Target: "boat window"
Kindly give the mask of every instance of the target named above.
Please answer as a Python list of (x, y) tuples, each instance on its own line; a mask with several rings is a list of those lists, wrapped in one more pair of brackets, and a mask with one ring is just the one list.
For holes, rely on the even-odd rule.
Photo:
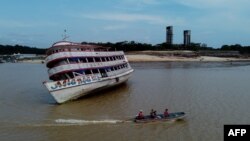
[(61, 81), (62, 80), (67, 79), (66, 75), (64, 74), (60, 76)]
[(105, 69), (100, 69), (100, 73), (102, 77), (108, 77), (107, 73), (106, 73)]
[(86, 63), (86, 61), (87, 63), (86, 58), (79, 58), (80, 62), (82, 63)]
[(90, 70), (86, 70), (85, 73), (86, 75), (91, 74), (92, 74)]
[(100, 58), (99, 57), (95, 57), (95, 62), (101, 62)]
[(88, 62), (94, 62), (93, 58), (89, 57), (87, 58), (88, 60)]
[(95, 73), (99, 73), (97, 69), (92, 69), (92, 72)]
[(106, 71), (109, 72), (111, 71), (111, 68), (106, 68)]
[(100, 71), (100, 73), (106, 73), (105, 70), (106, 69), (99, 69)]
[(102, 62), (106, 61), (104, 59), (104, 57), (100, 57), (100, 61)]
[(79, 70), (75, 72), (79, 75), (84, 75), (85, 74), (85, 70)]
[(110, 71), (114, 71), (114, 67), (109, 68), (112, 70)]
[(78, 60), (78, 58), (69, 58), (69, 62), (72, 63), (76, 63)]

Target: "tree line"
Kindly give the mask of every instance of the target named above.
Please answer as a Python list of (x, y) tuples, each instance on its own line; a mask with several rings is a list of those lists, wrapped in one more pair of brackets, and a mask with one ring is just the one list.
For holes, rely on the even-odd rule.
[(45, 53), (47, 49), (38, 48), (34, 47), (25, 46), (17, 45), (12, 46), (10, 45), (0, 45), (0, 55), (10, 55), (15, 53), (28, 54), (45, 54)]
[[(242, 54), (250, 54), (250, 46), (241, 46), (240, 44), (230, 45), (224, 45), (220, 48), (214, 49), (216, 48), (211, 47), (207, 47), (207, 45), (206, 44), (196, 43), (191, 43), (190, 45), (186, 46), (182, 44), (175, 44), (171, 45), (164, 43), (154, 45), (145, 43), (141, 43), (133, 41), (123, 41), (121, 42), (112, 43), (110, 42), (104, 43), (84, 42), (80, 43), (82, 44), (86, 44), (97, 45), (105, 47), (110, 47), (110, 50), (125, 51), (125, 52), (132, 51), (156, 50), (158, 51), (165, 50), (190, 50), (194, 51), (205, 50), (210, 50), (217, 51), (215, 50), (226, 51), (238, 51)], [(6, 54), (23, 53), (21, 54), (45, 54), (47, 49), (38, 48), (25, 46), (17, 45), (12, 46), (10, 45), (0, 45), (0, 53), (1, 55)]]
[(135, 51), (154, 50), (160, 51), (163, 50), (187, 50), (196, 51), (203, 50), (207, 50), (218, 51), (216, 50), (223, 51), (238, 51), (242, 54), (250, 54), (250, 46), (241, 46), (240, 44), (230, 45), (224, 45), (220, 48), (207, 47), (207, 45), (203, 43), (191, 43), (191, 44), (186, 46), (182, 44), (172, 44), (172, 45), (164, 43), (153, 45), (151, 44), (141, 43), (133, 41), (127, 42), (129, 41), (122, 41), (124, 42), (110, 43), (111, 42), (103, 43), (84, 42), (81, 43), (84, 44), (89, 44), (102, 46), (111, 48), (111, 50), (121, 50), (126, 52), (127, 51)]

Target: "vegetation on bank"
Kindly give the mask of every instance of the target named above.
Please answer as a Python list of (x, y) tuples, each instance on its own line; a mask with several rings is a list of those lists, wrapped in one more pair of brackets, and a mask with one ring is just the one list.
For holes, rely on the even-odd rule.
[(0, 55), (7, 55), (5, 54), (10, 55), (15, 53), (18, 54), (16, 53), (27, 54), (45, 54), (45, 53), (47, 49), (38, 48), (26, 46), (17, 45), (13, 46), (9, 45), (0, 45)]
[(203, 50), (208, 51), (239, 51), (239, 53), (244, 54), (250, 54), (250, 46), (241, 46), (240, 44), (230, 45), (224, 45), (220, 48), (207, 47), (207, 45), (206, 44), (196, 43), (191, 43), (190, 45), (186, 46), (185, 46), (182, 44), (177, 44), (169, 45), (165, 43), (158, 44), (154, 45), (151, 44), (141, 43), (133, 41), (127, 42), (129, 41), (122, 41), (124, 42), (110, 43), (111, 42), (103, 43), (98, 43), (86, 42), (82, 42), (82, 44), (89, 44), (98, 45), (106, 47), (111, 47), (111, 50), (122, 50), (126, 52), (127, 51), (139, 51), (152, 50), (156, 51), (169, 50), (182, 50), (199, 51)]
[[(224, 45), (220, 48), (216, 49), (211, 47), (207, 47), (206, 44), (195, 43), (191, 43), (189, 46), (185, 46), (181, 44), (167, 45), (169, 44), (164, 43), (153, 45), (151, 44), (141, 43), (133, 41), (127, 42), (129, 41), (122, 41), (124, 42), (109, 43), (111, 42), (103, 43), (81, 42), (83, 43), (81, 44), (87, 44), (98, 45), (106, 47), (110, 47), (110, 50), (122, 50), (126, 52), (129, 51), (138, 51), (153, 50), (157, 51), (166, 50), (185, 50), (198, 51), (202, 50), (215, 51), (238, 51), (242, 54), (250, 54), (250, 46), (241, 46), (240, 44), (230, 45)], [(9, 45), (0, 45), (0, 53), (1, 55), (6, 54), (23, 53), (21, 54), (45, 54), (45, 53), (47, 49), (44, 49), (32, 47), (17, 45), (13, 46)]]

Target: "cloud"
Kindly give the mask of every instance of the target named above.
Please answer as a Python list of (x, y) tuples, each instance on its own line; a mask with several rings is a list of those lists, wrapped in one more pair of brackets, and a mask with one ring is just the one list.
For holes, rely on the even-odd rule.
[(118, 30), (127, 28), (127, 25), (107, 25), (109, 26), (105, 26), (104, 29), (105, 30)]
[(99, 20), (119, 21), (122, 22), (145, 22), (149, 24), (154, 24), (163, 25), (172, 23), (179, 24), (184, 23), (184, 20), (180, 18), (172, 18), (170, 17), (167, 19), (161, 16), (155, 15), (139, 14), (131, 13), (133, 14), (123, 13), (98, 13), (96, 14), (83, 14), (81, 17), (90, 19)]
[(139, 14), (135, 14), (119, 13), (102, 13), (98, 14), (95, 14), (83, 15), (83, 17), (91, 19), (102, 20), (110, 20), (115, 21), (132, 22), (141, 21), (158, 22), (164, 22), (164, 19), (162, 17), (150, 15)]
[(185, 5), (191, 7), (199, 8), (210, 7), (215, 7), (223, 5), (224, 3), (228, 1), (229, 0), (211, 0), (207, 1), (201, 0), (178, 0), (177, 3), (179, 3), (183, 5)]
[(146, 9), (147, 10), (148, 10), (147, 8), (160, 5), (164, 4), (167, 1), (161, 0), (135, 0), (137, 1), (133, 0), (120, 0), (114, 7), (117, 9), (121, 10), (132, 11), (142, 11)]
[(37, 21), (35, 22), (31, 21), (33, 22), (29, 21), (24, 21), (8, 20), (0, 20), (0, 25), (1, 27), (12, 28), (28, 28), (32, 27), (51, 26), (55, 26), (56, 24), (51, 22)]
[(136, 4), (145, 5), (153, 5), (160, 4), (160, 1), (162, 0), (135, 0), (137, 1), (131, 0), (122, 0), (123, 3), (128, 4), (133, 4), (138, 5)]
[(177, 0), (179, 1), (172, 0), (172, 2), (178, 3), (182, 5), (184, 5), (190, 7), (202, 9), (217, 9), (221, 8), (234, 9), (248, 8), (249, 3), (250, 4), (249, 0), (218, 0)]

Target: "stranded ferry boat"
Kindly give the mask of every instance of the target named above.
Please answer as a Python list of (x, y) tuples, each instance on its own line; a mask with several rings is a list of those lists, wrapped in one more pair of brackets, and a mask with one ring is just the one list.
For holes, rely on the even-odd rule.
[(108, 48), (94, 45), (86, 45), (65, 41), (61, 41), (53, 44), (46, 52), (47, 56), (45, 60), (51, 82), (44, 82), (44, 84), (47, 88), (51, 94), (58, 103), (62, 103), (72, 99), (76, 99), (80, 97), (88, 94), (96, 90), (113, 86), (120, 84), (126, 81), (130, 77), (133, 70), (128, 62), (127, 58), (125, 56), (123, 51), (108, 51)]

